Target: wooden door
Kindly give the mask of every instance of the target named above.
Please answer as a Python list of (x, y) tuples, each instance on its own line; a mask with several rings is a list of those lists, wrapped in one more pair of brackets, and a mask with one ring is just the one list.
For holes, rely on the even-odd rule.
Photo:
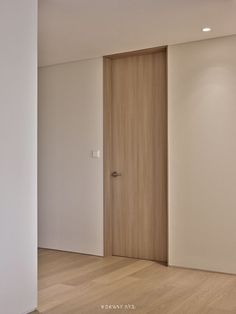
[(112, 233), (112, 255), (162, 261), (167, 261), (167, 101), (166, 50), (160, 51), (124, 56), (113, 57), (110, 61), (110, 125), (111, 129), (110, 140), (110, 176), (109, 180), (111, 197), (110, 196)]

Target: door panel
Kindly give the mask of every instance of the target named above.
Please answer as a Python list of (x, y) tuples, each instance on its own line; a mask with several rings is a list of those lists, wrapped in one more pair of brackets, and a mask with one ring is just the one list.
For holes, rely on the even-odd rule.
[(112, 204), (112, 216), (113, 232), (112, 239), (113, 255), (162, 261), (167, 261), (167, 115), (166, 82), (166, 51), (115, 58), (111, 60), (111, 126), (112, 132), (111, 137), (111, 170), (119, 172), (122, 176), (112, 177), (111, 182)]

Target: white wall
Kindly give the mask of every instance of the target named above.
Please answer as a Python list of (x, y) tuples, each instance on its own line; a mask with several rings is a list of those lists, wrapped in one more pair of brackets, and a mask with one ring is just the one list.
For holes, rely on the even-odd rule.
[[(103, 255), (103, 182), (102, 135), (103, 81), (103, 65), (101, 58), (40, 68), (39, 73), (39, 243), (39, 247), (58, 249), (98, 255)], [(102, 156), (98, 159), (91, 158), (91, 150), (100, 150)]]
[(36, 222), (37, 212), (37, 174), (36, 153), (37, 145), (37, 92), (36, 88), (37, 68), (37, 2), (33, 0), (0, 0), (0, 36), (1, 40), (0, 59), (0, 166), (0, 289), (0, 312), (6, 314), (22, 314), (27, 313), (35, 309), (37, 305), (37, 228)]
[[(235, 94), (236, 78), (236, 36), (222, 38), (173, 46), (169, 46), (169, 213), (169, 261), (170, 265), (236, 273), (236, 199), (235, 195), (236, 179), (236, 98)], [(90, 153), (92, 149), (102, 149), (102, 58), (48, 67), (40, 68), (39, 143), (39, 175), (39, 246), (102, 255), (103, 251), (102, 226), (103, 215), (102, 204), (102, 159), (91, 159)]]
[(236, 36), (222, 38), (174, 46), (169, 47), (169, 185), (169, 221), (170, 243), (169, 249), (170, 265), (189, 267), (233, 273), (236, 273), (236, 88)]

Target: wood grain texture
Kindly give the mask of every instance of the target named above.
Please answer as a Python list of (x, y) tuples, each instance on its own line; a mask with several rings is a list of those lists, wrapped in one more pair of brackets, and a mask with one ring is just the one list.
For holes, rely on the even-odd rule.
[[(166, 51), (162, 49), (161, 50), (118, 57), (106, 60), (105, 73), (106, 80), (104, 84), (105, 108), (106, 115), (103, 120), (107, 119), (104, 131), (106, 137), (105, 142), (105, 212), (105, 226), (109, 225), (109, 229), (104, 237), (110, 241), (109, 250), (114, 255), (125, 256), (152, 260), (167, 261), (167, 102)], [(111, 179), (110, 175), (113, 170), (123, 173), (121, 177)]]
[[(168, 267), (156, 262), (112, 256), (106, 258), (41, 249), (39, 253), (39, 305), (37, 313), (46, 314), (83, 314), (112, 313), (116, 312), (123, 313), (131, 312), (137, 314), (225, 314), (236, 313), (236, 276), (209, 272), (176, 268)], [(134, 305), (135, 310), (108, 310), (102, 309), (102, 305), (123, 305)]]
[(112, 139), (111, 133), (112, 135), (111, 104), (111, 60), (108, 58), (104, 58), (103, 63), (104, 67), (103, 68), (104, 77), (103, 88), (104, 90), (103, 95), (104, 99), (103, 118), (103, 130), (104, 128), (103, 137), (104, 171), (104, 198), (103, 196), (104, 202), (104, 255), (107, 256), (112, 255), (112, 210), (111, 206), (112, 202), (112, 198), (111, 193), (112, 193), (111, 184), (111, 178), (110, 174), (111, 170), (111, 159), (112, 145), (111, 147)]

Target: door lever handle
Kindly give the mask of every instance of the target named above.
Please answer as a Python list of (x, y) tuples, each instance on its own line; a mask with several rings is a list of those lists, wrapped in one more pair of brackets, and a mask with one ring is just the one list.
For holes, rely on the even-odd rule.
[(111, 176), (113, 177), (117, 177), (122, 175), (122, 174), (115, 171), (113, 172), (112, 172)]

